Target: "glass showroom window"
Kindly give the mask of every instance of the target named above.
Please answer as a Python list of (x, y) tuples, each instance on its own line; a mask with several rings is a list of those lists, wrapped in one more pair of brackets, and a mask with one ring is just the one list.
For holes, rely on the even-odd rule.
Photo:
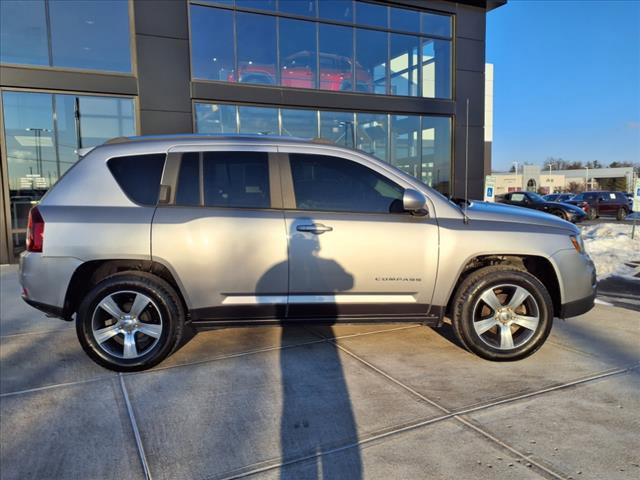
[[(353, 29), (348, 27), (324, 24), (319, 24), (319, 49), (320, 89), (338, 91), (349, 91), (353, 90)], [(362, 68), (358, 68), (357, 76), (361, 81), (365, 81), (366, 73)]]
[(134, 104), (131, 98), (102, 97), (4, 91), (2, 95), (10, 198), (11, 222), (16, 252), (23, 249), (28, 210), (57, 180), (60, 176), (78, 160), (75, 150), (100, 144), (112, 137), (135, 135)]
[[(356, 91), (361, 93), (438, 98), (451, 98), (451, 65), (452, 59), (451, 16), (434, 14), (364, 2), (295, 0), (276, 3), (241, 1), (226, 4), (227, 8), (215, 8), (216, 0), (210, 0), (212, 6), (191, 5), (191, 44), (193, 77), (197, 79), (262, 84), (336, 91)], [(353, 23), (354, 11), (357, 28), (327, 22)], [(288, 18), (289, 15), (306, 16), (308, 20)], [(243, 10), (247, 8), (264, 10), (260, 14)], [(317, 9), (318, 20), (313, 20)]]
[(191, 9), (191, 32), (192, 38), (191, 51), (193, 76), (197, 78), (205, 78), (213, 80), (230, 81), (235, 81), (235, 73), (233, 43), (234, 39), (233, 30), (233, 12), (229, 10), (210, 8), (193, 5)]
[(276, 17), (257, 14), (238, 12), (236, 16), (236, 35), (238, 71), (237, 80), (242, 83), (264, 84), (275, 85), (279, 83), (279, 77), (276, 67)]
[(281, 130), (281, 135), (292, 136), (303, 138), (315, 138), (319, 136), (318, 129), (318, 118), (317, 111), (313, 110), (293, 109), (280, 109), (282, 125)]
[(317, 72), (316, 24), (312, 22), (291, 19), (281, 18), (279, 28), (280, 40), (279, 44), (280, 52), (280, 65), (281, 85), (289, 87), (310, 88), (317, 88)]
[(356, 90), (360, 92), (370, 93), (387, 94), (387, 51), (388, 33), (374, 30), (360, 29), (356, 29)]
[(420, 179), (428, 185), (442, 192), (449, 192), (450, 187), (451, 159), (451, 119), (448, 117), (422, 116), (421, 133), (421, 168)]
[(450, 189), (452, 124), (451, 117), (441, 116), (392, 115), (381, 113), (320, 111), (316, 110), (195, 103), (196, 132), (201, 133), (228, 133), (277, 134), (310, 139), (320, 137), (349, 148), (356, 148), (390, 163), (421, 180), (444, 194), (448, 194)]
[(125, 0), (76, 0), (71, 8), (67, 2), (44, 0), (21, 1), (13, 0), (1, 0), (0, 5), (0, 59), (1, 63), (24, 64), (122, 72), (131, 72), (130, 34), (129, 23), (129, 3)]
[(391, 34), (390, 51), (390, 77), (391, 95), (418, 96), (418, 76), (419, 38), (412, 36), (401, 34)]

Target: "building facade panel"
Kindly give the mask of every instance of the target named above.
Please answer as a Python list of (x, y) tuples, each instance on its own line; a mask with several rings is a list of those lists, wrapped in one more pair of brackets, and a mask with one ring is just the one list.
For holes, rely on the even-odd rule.
[[(487, 1), (479, 0), (444, 1), (440, 0), (344, 0), (338, 3), (321, 0), (102, 0), (65, 12), (51, 0), (24, 2), (2, 1), (2, 47), (0, 68), (3, 201), (2, 262), (12, 259), (23, 246), (26, 211), (76, 158), (75, 149), (103, 142), (107, 136), (222, 131), (324, 137), (341, 144), (360, 148), (404, 169), (448, 195), (462, 196), (466, 183), (470, 196), (479, 197), (487, 167), (483, 161), (484, 38)], [(470, 102), (470, 127), (466, 138), (466, 97)]]

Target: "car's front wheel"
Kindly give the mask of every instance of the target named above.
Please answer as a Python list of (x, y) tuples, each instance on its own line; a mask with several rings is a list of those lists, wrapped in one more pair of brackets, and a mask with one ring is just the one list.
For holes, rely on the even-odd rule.
[(108, 277), (100, 282), (87, 294), (79, 308), (76, 323), (76, 332), (83, 349), (95, 362), (107, 368), (117, 371), (136, 371), (150, 368), (164, 359), (174, 350), (181, 340), (185, 316), (182, 304), (174, 289), (165, 281), (153, 275), (140, 272), (123, 272)]
[(549, 334), (553, 323), (553, 305), (550, 295), (542, 283), (534, 276), (527, 272), (511, 266), (492, 266), (480, 269), (469, 275), (458, 288), (453, 306), (452, 325), (458, 340), (469, 350), (486, 359), (497, 361), (505, 361), (522, 359), (530, 355), (540, 348)]
[(623, 208), (619, 208), (617, 211), (616, 218), (618, 221), (622, 221), (626, 218), (627, 214), (627, 211)]

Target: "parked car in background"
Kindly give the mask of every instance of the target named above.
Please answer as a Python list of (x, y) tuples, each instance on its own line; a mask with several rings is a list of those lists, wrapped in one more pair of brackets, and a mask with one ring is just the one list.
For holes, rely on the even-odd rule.
[(624, 193), (628, 200), (629, 211), (632, 212), (633, 212), (633, 202), (634, 194), (629, 192), (626, 192)]
[(603, 216), (615, 217), (619, 221), (624, 220), (631, 210), (627, 197), (623, 192), (603, 191), (593, 191), (589, 192), (584, 192), (577, 195), (566, 203), (575, 205), (584, 210), (590, 220)]
[(596, 291), (596, 272), (576, 226), (540, 212), (485, 202), (471, 202), (464, 210), (433, 189), (390, 164), (359, 151), (289, 137), (181, 135), (115, 139), (88, 152), (68, 171), (29, 214), (26, 251), (20, 256), (20, 278), (25, 302), (60, 319), (75, 320), (77, 336), (84, 350), (96, 362), (115, 371), (131, 371), (151, 368), (181, 346), (182, 336), (193, 328), (311, 322), (407, 322), (440, 327), (446, 314), (461, 345), (484, 358), (496, 361), (517, 360), (534, 353), (548, 337), (555, 317), (565, 318), (579, 315), (593, 308)]
[(570, 199), (576, 195), (573, 193), (558, 193), (554, 194), (548, 194), (543, 196), (542, 198), (547, 201), (554, 202), (565, 202)]
[(537, 193), (519, 191), (521, 192), (513, 192), (495, 197), (497, 202), (528, 208), (545, 212), (571, 222), (576, 223), (581, 221), (586, 218), (586, 213), (582, 209), (570, 204), (547, 201)]
[[(359, 64), (346, 57), (332, 54), (320, 53), (318, 57), (320, 65), (320, 71), (319, 80), (321, 89), (337, 91), (355, 91), (369, 93), (373, 91), (373, 84), (371, 74)], [(316, 88), (316, 54), (308, 51), (300, 51), (282, 60), (282, 65), (280, 71), (280, 82), (282, 86), (302, 88)], [(243, 62), (238, 67), (238, 77), (240, 82), (274, 85), (278, 82), (275, 74), (277, 69), (272, 65), (264, 65), (251, 62)], [(355, 90), (353, 86), (353, 72), (355, 66)], [(233, 82), (234, 76), (230, 75), (228, 80)]]

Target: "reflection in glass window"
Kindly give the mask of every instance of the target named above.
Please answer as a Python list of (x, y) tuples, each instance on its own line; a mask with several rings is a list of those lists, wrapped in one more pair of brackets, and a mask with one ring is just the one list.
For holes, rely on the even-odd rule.
[(430, 98), (451, 98), (451, 42), (446, 40), (422, 39), (422, 96)]
[(318, 137), (318, 127), (317, 112), (314, 110), (292, 109), (281, 109), (282, 130), (281, 135), (292, 136), (303, 138), (308, 138), (312, 139)]
[(197, 133), (232, 134), (237, 133), (236, 107), (234, 105), (195, 103), (196, 129)]
[(320, 0), (318, 3), (318, 14), (319, 18), (345, 22), (353, 22), (353, 0)]
[(368, 25), (385, 28), (388, 28), (387, 15), (387, 7), (381, 5), (356, 1), (356, 23), (360, 25)]
[(386, 74), (387, 60), (387, 45), (388, 33), (379, 31), (360, 29), (356, 29), (356, 91), (367, 93), (385, 94), (387, 86)]
[(282, 18), (280, 22), (280, 39), (281, 85), (289, 87), (316, 88), (317, 67), (316, 24), (312, 22)]
[(251, 8), (265, 10), (275, 10), (276, 0), (236, 0), (236, 6), (239, 8)]
[(191, 5), (191, 44), (192, 74), (194, 78), (227, 81), (235, 81), (233, 43), (233, 11), (204, 7), (196, 5)]
[(128, 2), (119, 0), (102, 0), (98, 2), (91, 0), (75, 0), (72, 6), (65, 2), (49, 1), (51, 29), (52, 64), (56, 66), (125, 72), (131, 72)]
[(278, 124), (278, 110), (274, 108), (239, 106), (239, 133), (270, 135), (277, 135), (279, 131)]
[(320, 89), (339, 91), (349, 91), (353, 90), (353, 64), (352, 60), (353, 52), (353, 29), (349, 27), (321, 24), (319, 26), (319, 35)]
[(419, 145), (420, 117), (416, 116), (398, 115), (391, 115), (391, 136), (390, 163), (416, 178), (420, 178), (420, 156)]
[(421, 173), (421, 180), (428, 185), (442, 192), (448, 192), (450, 179), (451, 167), (451, 119), (447, 117), (426, 116), (422, 118), (422, 153), (421, 160), (422, 164)]
[[(71, 165), (78, 160), (75, 149), (99, 145), (111, 137), (135, 135), (133, 99), (5, 91), (2, 95), (7, 159), (12, 229), (25, 229), (28, 211)], [(16, 253), (24, 248), (24, 235), (14, 232)]]
[(387, 160), (387, 149), (388, 129), (387, 114), (357, 113), (357, 123), (356, 148), (377, 157), (378, 158), (385, 161)]
[(392, 95), (397, 95), (418, 96), (418, 74), (419, 38), (413, 36), (398, 34), (390, 34), (390, 82)]
[(390, 7), (390, 28), (397, 30), (401, 30), (411, 32), (420, 32), (420, 13), (413, 10), (400, 8)]
[(28, 1), (6, 0), (0, 2), (0, 62), (7, 63), (41, 65), (50, 65), (48, 50), (47, 31), (44, 0), (38, 0)]
[(117, 0), (102, 0), (98, 2), (89, 0), (77, 0), (73, 2), (47, 1), (47, 9), (41, 0), (19, 2), (3, 0), (0, 4), (1, 28), (2, 62), (30, 64), (123, 72), (131, 72), (130, 36), (129, 21), (129, 5), (127, 1)]
[(276, 85), (278, 81), (276, 69), (276, 18), (271, 16), (238, 12), (236, 15), (237, 25), (236, 29), (237, 41), (238, 69), (238, 81), (242, 83), (267, 84)]
[(355, 131), (354, 114), (350, 112), (340, 112), (320, 111), (320, 136), (325, 139), (331, 140), (338, 145), (353, 148), (355, 144)]
[(447, 15), (441, 15), (422, 12), (422, 32), (428, 34), (448, 37), (451, 38), (451, 16)]
[(316, 13), (316, 0), (279, 0), (278, 5), (278, 9), (280, 12), (293, 14), (307, 16), (315, 17)]
[[(255, 107), (239, 106), (243, 133), (278, 133), (278, 112), (281, 120), (280, 135), (313, 138), (319, 136), (340, 145), (361, 150), (399, 167), (445, 194), (449, 193), (451, 162), (451, 117), (403, 115), (390, 115), (382, 113), (355, 112), (355, 123), (353, 112), (323, 111), (304, 109), (282, 109), (267, 107)], [(235, 131), (235, 105), (213, 105), (196, 103), (195, 108), (197, 133), (207, 133), (214, 131), (211, 126), (220, 124), (217, 120), (222, 117), (227, 117), (222, 123), (228, 125), (229, 131)], [(321, 125), (317, 124), (319, 113)]]

